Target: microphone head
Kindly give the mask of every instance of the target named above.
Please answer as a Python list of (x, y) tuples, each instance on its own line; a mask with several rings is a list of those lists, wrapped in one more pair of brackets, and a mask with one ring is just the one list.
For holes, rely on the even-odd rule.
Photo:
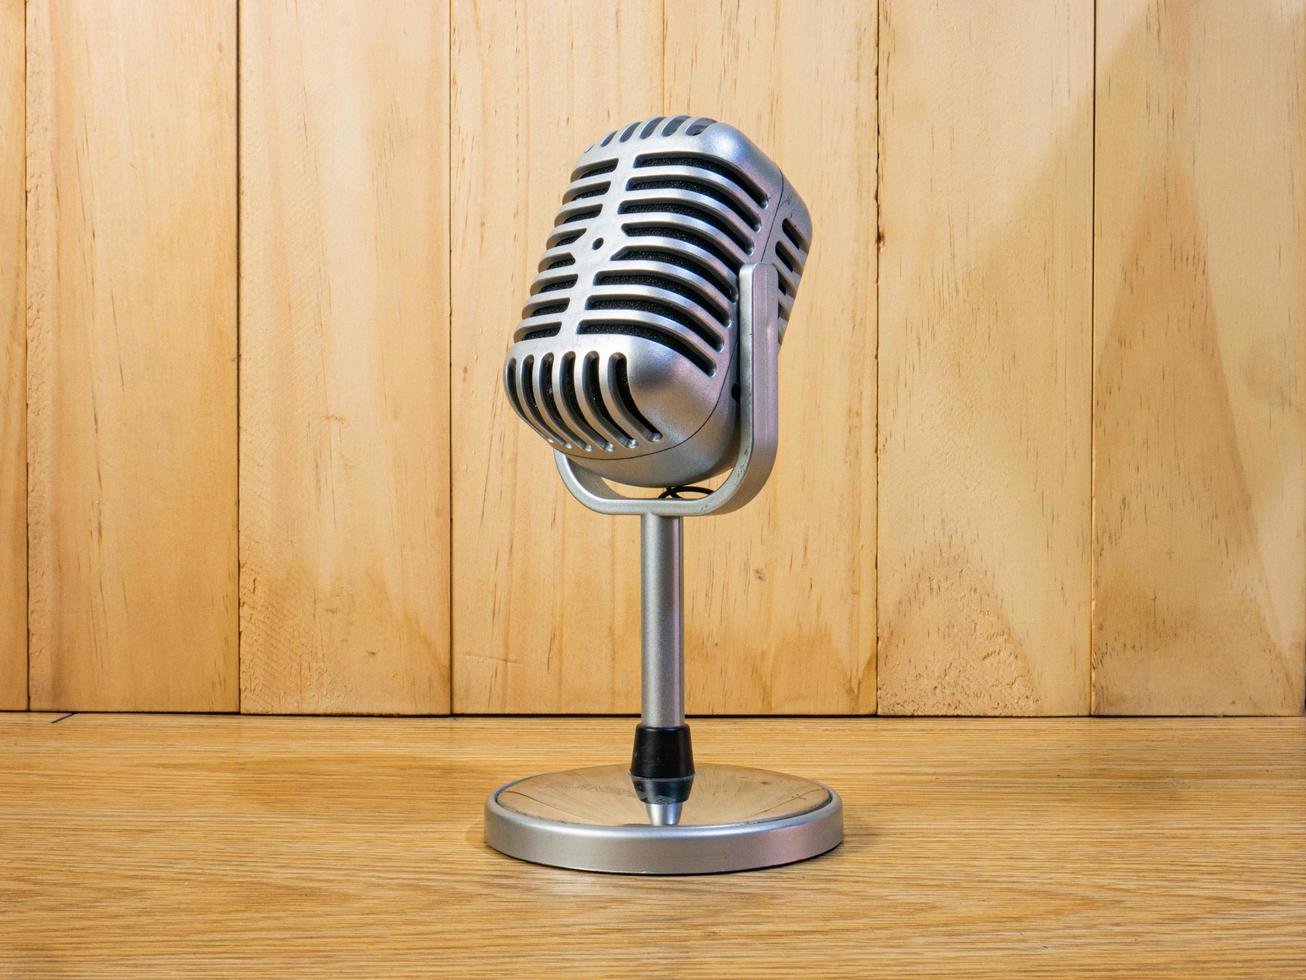
[(712, 119), (682, 116), (645, 119), (613, 131), (585, 150), (574, 169), (505, 362), (504, 387), (515, 412), (553, 446), (601, 477), (643, 488), (681, 486), (718, 474), (732, 464), (738, 440), (736, 364), (739, 323), (739, 274), (744, 265), (769, 263), (776, 268), (779, 292), (775, 314), (783, 338), (811, 241), (811, 216), (778, 167), (739, 130)]

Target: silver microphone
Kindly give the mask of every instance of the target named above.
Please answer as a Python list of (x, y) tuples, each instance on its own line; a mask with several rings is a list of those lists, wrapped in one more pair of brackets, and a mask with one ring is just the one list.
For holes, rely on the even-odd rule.
[(635, 487), (674, 487), (710, 478), (728, 467), (735, 455), (739, 390), (736, 382), (741, 268), (756, 264), (772, 264), (777, 276), (777, 334), (783, 337), (810, 246), (811, 222), (806, 206), (777, 166), (737, 128), (707, 118), (680, 115), (637, 121), (610, 133), (586, 149), (575, 166), (504, 364), (504, 386), (512, 407), (543, 439), (596, 475)]
[[(729, 513), (760, 493), (776, 457), (778, 438), (778, 355), (810, 248), (812, 229), (808, 210), (775, 163), (737, 129), (708, 118), (679, 115), (632, 122), (588, 147), (575, 166), (504, 364), (505, 393), (517, 414), (552, 446), (560, 478), (576, 500), (598, 513), (641, 517), (642, 708), (629, 767), (605, 766), (538, 775), (501, 786), (486, 802), (485, 840), (506, 854), (545, 864), (614, 872), (675, 873), (739, 870), (803, 860), (834, 848), (842, 838), (842, 805), (836, 792), (818, 782), (756, 769), (708, 764), (696, 767), (684, 711), (683, 518)], [(612, 484), (665, 490), (658, 497), (626, 495)], [(686, 485), (729, 471), (712, 489)]]

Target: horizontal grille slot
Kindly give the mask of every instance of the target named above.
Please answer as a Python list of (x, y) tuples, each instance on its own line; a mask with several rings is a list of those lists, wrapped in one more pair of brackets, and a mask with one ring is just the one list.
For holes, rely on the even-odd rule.
[(806, 262), (807, 255), (790, 242), (786, 237), (782, 236), (775, 241), (775, 252), (777, 257), (795, 279), (801, 276)]
[(708, 376), (715, 375), (715, 363), (702, 352), (671, 331), (657, 328), (640, 319), (632, 318), (628, 320), (607, 319), (603, 320), (585, 320), (580, 323), (576, 333), (583, 335), (615, 334), (635, 337), (659, 344), (683, 356)]
[(638, 407), (630, 387), (627, 370), (626, 358), (620, 354), (614, 354), (609, 360), (609, 386), (620, 409), (636, 426), (642, 430), (641, 434), (652, 443), (661, 440), (662, 435)]
[(760, 222), (754, 212), (744, 207), (731, 195), (712, 183), (685, 177), (641, 177), (628, 180), (626, 187), (630, 191), (670, 189), (699, 194), (712, 200), (719, 206), (729, 211), (755, 231), (760, 230)]
[[(581, 406), (577, 395), (576, 372), (576, 356), (574, 352), (568, 352), (562, 356), (560, 364), (560, 393), (562, 406), (577, 429), (592, 444), (610, 453), (614, 448), (613, 443), (591, 426)], [(592, 447), (586, 446), (587, 451)]]
[(810, 244), (807, 238), (787, 216), (782, 222), (782, 231), (797, 247), (801, 251), (805, 252), (809, 251)]
[(554, 434), (540, 423), (528, 410), (522, 398), (529, 384), (529, 375), (534, 358), (527, 358), (525, 362), (520, 364), (514, 360), (509, 361), (505, 373), (505, 389), (514, 410), (532, 430), (550, 442), (556, 441)]
[(775, 246), (776, 255), (784, 266), (791, 272), (795, 272), (795, 259), (793, 255), (785, 245), (782, 240), (777, 240)]
[(722, 276), (711, 266), (698, 257), (692, 257), (674, 248), (646, 246), (644, 247), (627, 247), (614, 256), (614, 261), (641, 261), (662, 263), (675, 266), (696, 274), (710, 282), (725, 296), (728, 301), (733, 302), (736, 296), (734, 285)]
[(575, 258), (570, 254), (564, 254), (552, 258), (546, 259), (540, 264), (540, 271), (545, 271), (575, 265)]
[(581, 221), (585, 221), (598, 216), (601, 212), (601, 206), (575, 207), (566, 204), (559, 212), (555, 221), (555, 226), (569, 225)]
[(691, 118), (688, 116), (680, 115), (671, 119), (663, 129), (662, 136), (671, 136), (685, 123)]
[(599, 374), (599, 355), (592, 352), (586, 355), (581, 376), (582, 393), (593, 414), (625, 448), (634, 448), (636, 444), (633, 436), (620, 426), (609, 410), (603, 397)]
[(613, 172), (617, 166), (617, 161), (613, 159), (579, 168), (571, 174), (571, 181), (575, 182)]
[(774, 247), (775, 261), (780, 295), (778, 299), (778, 314), (781, 320), (787, 321), (790, 316), (799, 281), (806, 262), (809, 239), (787, 213), (781, 220), (779, 231)]
[(569, 289), (577, 283), (578, 279), (577, 275), (565, 275), (552, 278), (541, 277), (537, 279), (533, 289), (533, 294), (536, 294)]
[(653, 236), (663, 237), (683, 241), (697, 246), (710, 254), (725, 266), (737, 279), (742, 263), (739, 258), (722, 249), (718, 242), (709, 235), (683, 225), (671, 222), (643, 222), (639, 223), (623, 225), (623, 231), (630, 237)]
[(554, 396), (553, 371), (555, 359), (553, 354), (546, 354), (541, 361), (538, 374), (539, 402), (552, 427), (564, 436), (566, 443), (589, 450), (583, 439), (576, 435), (564, 421), (558, 409)]
[(544, 339), (558, 335), (561, 328), (561, 323), (548, 324), (520, 327), (514, 332), (514, 342), (529, 340)]
[(629, 201), (620, 205), (618, 214), (627, 214), (669, 213), (695, 219), (711, 227), (734, 243), (746, 255), (751, 254), (753, 247), (752, 240), (722, 219), (718, 213), (712, 208), (682, 201), (664, 198), (645, 201)]
[(604, 181), (573, 191), (569, 191), (564, 197), (564, 203), (590, 198), (599, 197), (606, 193), (610, 187), (610, 182)]
[(525, 408), (525, 416), (547, 440), (562, 443), (566, 441), (545, 422), (537, 401), (534, 388), (534, 367), (536, 358), (529, 356), (522, 362), (520, 374), (520, 402)]
[(571, 244), (578, 240), (584, 233), (585, 229), (574, 229), (569, 228), (553, 232), (546, 241), (546, 247), (550, 249)]
[(548, 316), (563, 313), (568, 309), (570, 302), (569, 298), (561, 301), (545, 302), (531, 301), (523, 310), (523, 318)]
[(620, 310), (640, 312), (661, 317), (674, 323), (696, 336), (713, 349), (720, 351), (724, 345), (723, 339), (717, 331), (709, 328), (686, 311), (672, 303), (646, 297), (627, 296), (623, 295), (612, 297), (593, 297), (586, 304), (586, 310)]
[(707, 313), (724, 325), (729, 322), (729, 312), (717, 299), (695, 285), (669, 276), (650, 273), (622, 273), (604, 272), (595, 277), (595, 284), (601, 286), (633, 285), (659, 289), (673, 292), (704, 308)]
[(765, 208), (768, 201), (767, 195), (748, 175), (716, 159), (692, 154), (676, 153), (652, 153), (638, 155), (634, 167), (639, 168), (657, 166), (690, 167), (711, 172), (736, 184), (761, 208)]

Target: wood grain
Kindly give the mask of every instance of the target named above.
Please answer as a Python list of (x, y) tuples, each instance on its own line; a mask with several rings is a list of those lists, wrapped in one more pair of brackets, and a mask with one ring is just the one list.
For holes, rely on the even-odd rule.
[(236, 503), (236, 213), (235, 10), (226, 0), (161, 5), (140, 0), (27, 4), (29, 531), (31, 704), (39, 709), (230, 710), (237, 706)]
[(879, 429), (879, 710), (887, 714), (1078, 714), (1088, 707), (1090, 483), (1092, 4), (1081, 0), (984, 4), (886, 2), (882, 6), (879, 61), (881, 111)]
[(0, 0), (0, 709), (27, 708), (26, 400), (25, 169), (25, 23), (24, 0)]
[(814, 243), (781, 357), (780, 455), (767, 487), (757, 499), (736, 514), (686, 523), (686, 674), (688, 709), (702, 713), (854, 713), (875, 711), (875, 470), (876, 380), (876, 92), (874, 70), (877, 26), (874, 6), (859, 2), (712, 2), (669, 0), (666, 16), (666, 112), (704, 114), (738, 126), (778, 163), (813, 213)]
[(454, 0), (452, 24), (452, 357), (456, 369), (452, 377), (454, 702), (455, 711), (582, 712), (635, 711), (639, 703), (638, 521), (593, 515), (569, 496), (555, 472), (550, 448), (512, 413), (500, 386), (502, 360), (575, 159), (588, 144), (619, 124), (658, 114), (662, 97), (662, 5), (660, 0), (639, 0), (618, 5)]
[(408, 2), (387, 5), (382, 16), (367, 2), (297, 4), (280, 0), (241, 6), (241, 691), (244, 711), (430, 713), (449, 709), (448, 9), (443, 3)]
[(1095, 408), (1094, 710), (1099, 713), (1296, 713), (1302, 711), (1306, 666), (1306, 336), (1306, 3), (1186, 4), (1112, 0), (1099, 5), (1098, 26)]
[(621, 762), (629, 734), (628, 720), (167, 718), (0, 716), (0, 965), (19, 976), (60, 974), (201, 976), (480, 975), (511, 970), (523, 976), (625, 976), (649, 971), (676, 976), (1173, 976), (1286, 976), (1306, 974), (1306, 720), (703, 720), (695, 728), (699, 761), (761, 765), (828, 781), (844, 799), (847, 833), (843, 846), (813, 862), (745, 874), (691, 878), (641, 878), (569, 872), (514, 862), (482, 844), (481, 807), (488, 791), (511, 778), (553, 768)]

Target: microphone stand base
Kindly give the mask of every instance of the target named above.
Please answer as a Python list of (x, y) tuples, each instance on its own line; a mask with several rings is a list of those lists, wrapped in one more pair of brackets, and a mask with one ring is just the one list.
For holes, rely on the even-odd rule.
[(491, 794), (485, 805), (485, 843), (505, 854), (534, 863), (579, 870), (629, 874), (674, 875), (730, 872), (787, 864), (812, 858), (836, 847), (843, 837), (842, 808), (838, 795), (823, 783), (753, 768), (707, 764), (696, 768), (692, 790), (674, 825), (657, 823), (633, 790), (630, 773), (621, 766), (603, 766), (543, 774), (508, 783)]

